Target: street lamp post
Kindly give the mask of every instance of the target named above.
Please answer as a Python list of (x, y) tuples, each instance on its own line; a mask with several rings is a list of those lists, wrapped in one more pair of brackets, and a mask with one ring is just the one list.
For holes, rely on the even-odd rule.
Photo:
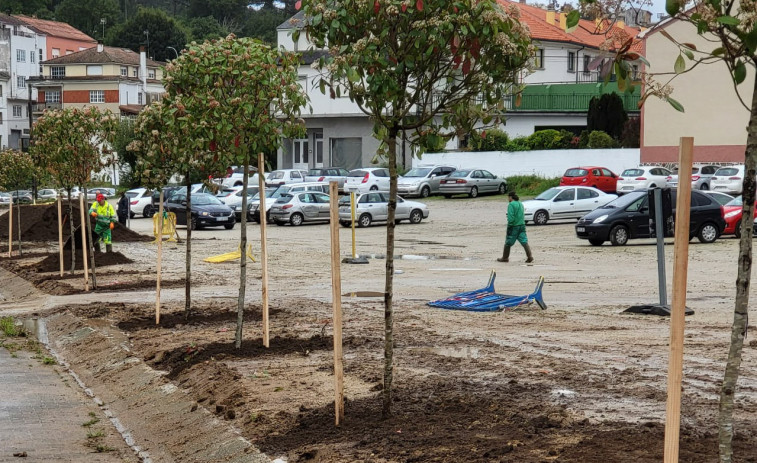
[(176, 56), (176, 59), (178, 59), (179, 55), (177, 50), (175, 50), (177, 49), (171, 46), (168, 46), (165, 48), (173, 50)]
[(105, 31), (106, 19), (101, 17), (100, 22), (102, 26), (102, 39), (104, 43), (105, 35)]

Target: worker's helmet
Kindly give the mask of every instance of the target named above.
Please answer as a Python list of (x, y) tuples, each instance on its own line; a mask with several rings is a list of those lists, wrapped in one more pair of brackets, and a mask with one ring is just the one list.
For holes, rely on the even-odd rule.
[(99, 203), (99, 201), (104, 201), (106, 199), (104, 195), (102, 194), (97, 194), (96, 199)]

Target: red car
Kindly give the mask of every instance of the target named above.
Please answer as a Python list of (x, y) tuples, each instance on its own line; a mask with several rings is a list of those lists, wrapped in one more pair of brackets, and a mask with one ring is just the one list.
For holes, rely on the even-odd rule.
[(567, 169), (560, 182), (560, 186), (587, 186), (596, 188), (607, 193), (615, 194), (618, 176), (607, 168), (601, 167), (590, 166), (588, 167), (577, 167)]
[[(740, 231), (743, 208), (742, 196), (738, 196), (723, 206), (723, 216), (726, 222), (726, 226), (721, 235), (734, 235), (738, 238), (740, 238), (741, 229)], [(757, 207), (757, 202), (755, 204)]]

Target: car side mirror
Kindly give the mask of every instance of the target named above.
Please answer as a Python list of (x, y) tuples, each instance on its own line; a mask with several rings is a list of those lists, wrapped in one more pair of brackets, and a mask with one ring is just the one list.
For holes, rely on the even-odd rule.
[(437, 176), (437, 174), (432, 174), (431, 173), (430, 178), (436, 178)]
[(648, 206), (644, 206), (639, 209), (640, 214), (641, 213), (647, 213), (649, 212), (649, 208)]
[(187, 205), (187, 201), (186, 200), (182, 200), (180, 204), (183, 206), (186, 206)]

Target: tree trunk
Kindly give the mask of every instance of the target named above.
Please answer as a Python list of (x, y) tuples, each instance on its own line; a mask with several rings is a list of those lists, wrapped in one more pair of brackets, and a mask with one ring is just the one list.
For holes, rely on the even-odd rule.
[(191, 314), (191, 242), (192, 226), (191, 203), (191, 185), (190, 172), (187, 170), (186, 177), (186, 190), (187, 194), (186, 215), (186, 228), (187, 232), (186, 247), (186, 258), (185, 291), (185, 319), (189, 318)]
[[(96, 278), (94, 248), (93, 234), (90, 217), (89, 219), (88, 209), (85, 214), (86, 218), (85, 224), (86, 226), (86, 231), (87, 237), (89, 241), (88, 247), (90, 256), (90, 265), (92, 273), (92, 288), (95, 289), (97, 288)], [(87, 198), (87, 189), (83, 187), (83, 192), (85, 200), (85, 206), (88, 205)]]
[[(241, 348), (242, 340), (246, 286), (247, 260), (246, 250), (247, 246), (247, 232), (246, 228), (247, 220), (247, 197), (249, 174), (249, 152), (245, 156), (243, 179), (241, 223), (240, 240), (240, 280), (238, 300), (238, 306), (237, 321), (235, 337), (235, 346), (237, 349)], [(264, 220), (262, 214), (260, 220)]]
[(386, 248), (385, 289), (384, 297), (385, 311), (384, 379), (382, 416), (388, 418), (391, 414), (393, 368), (393, 310), (392, 306), (393, 296), (394, 252), (395, 224), (395, 218), (397, 199), (397, 162), (396, 155), (397, 129), (391, 127), (387, 139), (389, 158), (390, 184), (390, 197), (388, 205)]
[(731, 341), (723, 383), (721, 389), (719, 409), (719, 454), (721, 463), (731, 463), (733, 455), (732, 442), (734, 433), (733, 422), (734, 400), (742, 355), (743, 345), (748, 323), (748, 309), (752, 262), (752, 242), (754, 207), (756, 191), (755, 176), (757, 172), (757, 80), (754, 86), (745, 156), (745, 171), (742, 195), (743, 212), (741, 223), (741, 235), (739, 246), (738, 267), (734, 316), (731, 334)]
[(70, 273), (72, 276), (75, 272), (76, 253), (75, 240), (75, 234), (74, 217), (72, 199), (71, 197), (72, 195), (71, 189), (68, 189), (68, 207), (69, 219), (70, 231), (71, 253), (71, 266)]

